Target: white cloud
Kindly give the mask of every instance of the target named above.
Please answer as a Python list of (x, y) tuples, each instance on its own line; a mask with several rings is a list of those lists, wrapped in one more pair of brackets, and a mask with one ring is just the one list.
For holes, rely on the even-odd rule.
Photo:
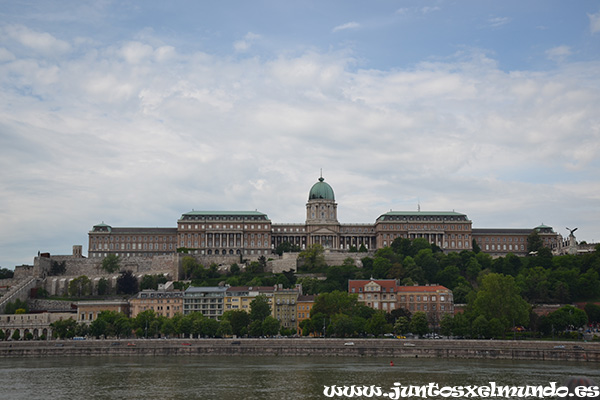
[(248, 32), (245, 36), (243, 40), (241, 40), (234, 42), (234, 48), (236, 52), (244, 52), (248, 51), (253, 44), (259, 39), (261, 38), (261, 35), (256, 34), (251, 32)]
[(125, 61), (131, 64), (138, 64), (153, 55), (154, 49), (149, 45), (138, 42), (128, 42), (121, 47), (119, 51), (120, 55), (125, 59)]
[(344, 24), (336, 26), (332, 30), (334, 33), (339, 31), (346, 30), (356, 29), (360, 28), (360, 24), (356, 22), (349, 22)]
[(54, 56), (69, 52), (71, 48), (70, 44), (68, 42), (61, 40), (46, 32), (38, 32), (21, 25), (9, 25), (4, 28), (8, 36), (23, 45), (39, 53), (50, 56)]
[(499, 27), (508, 24), (511, 20), (510, 18), (506, 17), (493, 17), (495, 18), (490, 18), (488, 21), (489, 26), (492, 27)]
[[(496, 61), (478, 52), (405, 68), (360, 70), (349, 53), (306, 51), (298, 55), (282, 53), (268, 59), (220, 57), (200, 52), (185, 52), (173, 46), (139, 39), (108, 46), (88, 43), (89, 49), (59, 62), (47, 57), (7, 53), (0, 67), (0, 135), (0, 169), (11, 172), (0, 176), (0, 242), (6, 247), (36, 237), (29, 256), (48, 245), (49, 237), (36, 236), (40, 226), (61, 227), (61, 240), (62, 252), (77, 243), (85, 243), (87, 230), (100, 221), (123, 226), (173, 226), (181, 213), (192, 209), (257, 209), (268, 214), (273, 222), (302, 222), (308, 189), (318, 179), (320, 167), (336, 193), (342, 222), (371, 222), (382, 213), (392, 209), (416, 209), (416, 198), (420, 198), (424, 209), (458, 210), (472, 217), (475, 227), (506, 226), (531, 227), (543, 222), (561, 227), (574, 221), (600, 239), (600, 218), (597, 213), (600, 139), (597, 111), (600, 107), (598, 63), (559, 64), (554, 72), (501, 71)], [(568, 192), (576, 193), (582, 209), (591, 210), (583, 222), (574, 210)], [(567, 57), (570, 50), (556, 48), (547, 55)], [(250, 32), (243, 40), (250, 42), (261, 37)]]
[(0, 62), (2, 62), (11, 61), (15, 59), (15, 56), (8, 50), (6, 48), (0, 47)]
[(422, 7), (421, 10), (422, 13), (425, 14), (431, 13), (436, 11), (440, 11), (441, 9), (440, 7), (436, 6), (430, 7), (432, 6), (425, 6), (427, 7)]
[(565, 45), (561, 45), (550, 49), (545, 52), (546, 56), (551, 60), (558, 62), (562, 62), (572, 54), (572, 51), (570, 47)]
[(600, 32), (600, 12), (599, 12), (595, 14), (587, 14), (590, 21), (590, 30), (592, 34), (594, 34), (598, 32)]

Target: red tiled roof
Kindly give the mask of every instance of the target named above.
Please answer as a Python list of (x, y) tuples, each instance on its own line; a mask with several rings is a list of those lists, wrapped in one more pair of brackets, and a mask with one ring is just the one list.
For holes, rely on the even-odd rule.
[(441, 285), (419, 286), (398, 286), (396, 280), (390, 279), (385, 279), (379, 280), (374, 279), (370, 280), (349, 280), (348, 282), (349, 292), (353, 288), (362, 288), (369, 283), (373, 282), (386, 289), (393, 288), (395, 292), (435, 292), (443, 290), (448, 290), (447, 288)]
[(440, 285), (436, 285), (434, 286), (398, 286), (397, 289), (398, 292), (433, 292), (443, 290), (449, 290), (445, 287)]

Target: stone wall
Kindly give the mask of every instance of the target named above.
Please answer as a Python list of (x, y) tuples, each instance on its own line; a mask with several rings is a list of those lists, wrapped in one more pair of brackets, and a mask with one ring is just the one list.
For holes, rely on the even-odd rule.
[(24, 265), (20, 265), (22, 266), (17, 266), (15, 267), (13, 279), (18, 280), (20, 280), (28, 278), (33, 276), (34, 274), (34, 266)]
[(297, 271), (297, 263), (298, 253), (283, 253), (281, 257), (271, 260), (267, 262), (267, 270), (276, 273), (280, 273), (291, 270)]
[(359, 253), (337, 252), (327, 252), (327, 250), (324, 254), (325, 260), (328, 266), (335, 266), (342, 265), (346, 258), (351, 258), (354, 260), (356, 267), (362, 268), (362, 258), (369, 256), (372, 256), (372, 254), (364, 253)]
[(340, 356), (363, 357), (385, 357), (389, 360), (396, 358), (460, 358), (483, 359), (532, 360), (547, 362), (570, 361), (600, 363), (600, 343), (547, 342), (533, 341), (416, 340), (376, 339), (320, 339), (302, 338), (300, 339), (212, 339), (130, 340), (36, 341), (31, 342), (11, 341), (0, 342), (0, 357), (78, 356), (111, 355), (129, 356), (134, 355), (210, 355), (231, 356), (242, 355), (265, 356)]
[(49, 311), (54, 312), (76, 312), (76, 307), (75, 302), (67, 301), (56, 300), (40, 299), (30, 299), (27, 301), (29, 309), (29, 313), (38, 312), (45, 312)]

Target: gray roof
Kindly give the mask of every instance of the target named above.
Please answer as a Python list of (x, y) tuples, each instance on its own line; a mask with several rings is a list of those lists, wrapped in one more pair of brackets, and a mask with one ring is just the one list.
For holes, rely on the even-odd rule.
[(449, 218), (456, 218), (456, 220), (468, 220), (466, 214), (456, 212), (452, 211), (451, 212), (445, 211), (390, 211), (380, 216), (376, 221), (384, 221), (397, 220), (397, 218), (405, 218), (417, 217), (428, 218), (432, 217)]
[(196, 211), (192, 210), (192, 211), (182, 214), (181, 220), (185, 220), (201, 218), (212, 217), (240, 217), (263, 220), (269, 220), (266, 214), (256, 211)]
[(197, 287), (189, 286), (185, 291), (186, 294), (191, 293), (223, 293), (227, 291), (228, 287), (229, 286), (203, 287)]
[(501, 235), (528, 235), (534, 230), (530, 228), (472, 228), (472, 235), (492, 235), (496, 234)]
[(171, 235), (176, 235), (177, 231), (177, 228), (171, 228), (149, 227), (148, 228), (142, 227), (112, 227), (110, 232), (114, 234), (148, 234)]

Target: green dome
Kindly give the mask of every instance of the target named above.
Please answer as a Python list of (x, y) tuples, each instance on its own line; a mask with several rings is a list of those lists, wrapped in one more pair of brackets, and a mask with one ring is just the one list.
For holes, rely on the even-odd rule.
[(313, 185), (309, 193), (309, 200), (318, 199), (323, 199), (328, 200), (335, 201), (334, 194), (333, 190), (330, 185), (324, 182), (324, 178), (320, 177), (318, 182)]

